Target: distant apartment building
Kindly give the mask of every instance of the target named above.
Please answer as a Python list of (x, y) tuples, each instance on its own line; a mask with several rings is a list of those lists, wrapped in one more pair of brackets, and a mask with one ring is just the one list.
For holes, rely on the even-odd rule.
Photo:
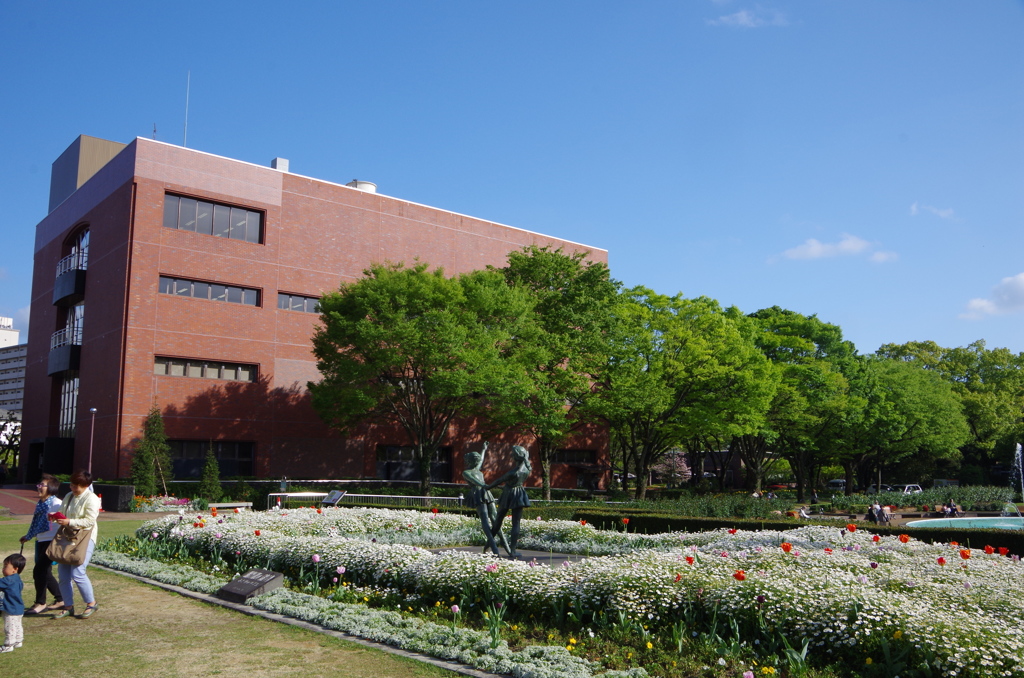
[(27, 349), (27, 344), (18, 344), (20, 331), (13, 328), (13, 318), (0, 317), (0, 417), (5, 418), (9, 412), (14, 412), (20, 418), (23, 406)]
[[(142, 138), (125, 144), (80, 136), (53, 165), (49, 213), (36, 228), (21, 471), (30, 478), (40, 471), (66, 472), (92, 458), (93, 470), (106, 479), (127, 477), (146, 413), (155, 405), (162, 411), (178, 476), (197, 475), (207, 449), (213, 447), (224, 476), (411, 479), (416, 472), (406, 435), (399, 428), (369, 423), (344, 435), (325, 426), (310, 405), (306, 384), (319, 378), (310, 339), (319, 321), (317, 299), (344, 281), (355, 281), (372, 262), (421, 260), (452, 274), (505, 264), (508, 252), (530, 245), (561, 247), (606, 262), (607, 251), (379, 194), (368, 181), (343, 185), (293, 174), (282, 158), (265, 167)], [(552, 469), (556, 487), (605, 486), (609, 467), (607, 433), (595, 427), (573, 439)], [(471, 422), (459, 422), (433, 465), (435, 481), (460, 478), (462, 453), (481, 442)]]

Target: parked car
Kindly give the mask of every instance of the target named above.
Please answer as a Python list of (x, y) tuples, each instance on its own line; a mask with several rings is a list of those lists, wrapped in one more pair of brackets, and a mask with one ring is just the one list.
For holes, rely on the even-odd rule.
[[(896, 490), (892, 485), (885, 484), (881, 484), (881, 492), (891, 492)], [(866, 494), (875, 494), (879, 491), (873, 483), (866, 491)]]
[(828, 482), (826, 486), (828, 490), (833, 491), (845, 491), (846, 483), (845, 479), (833, 479)]
[(919, 484), (897, 484), (893, 486), (893, 490), (899, 492), (906, 494), (915, 494), (924, 492)]

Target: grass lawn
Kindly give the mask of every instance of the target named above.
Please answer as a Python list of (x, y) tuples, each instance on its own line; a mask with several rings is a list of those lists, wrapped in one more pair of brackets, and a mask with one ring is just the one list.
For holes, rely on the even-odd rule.
[[(55, 620), (48, 614), (24, 617), (25, 640), (23, 648), (0, 656), (0, 677), (15, 678), (34, 676), (128, 678), (152, 676), (266, 676), (327, 675), (357, 678), (370, 677), (422, 678), (457, 675), (438, 668), (365, 647), (203, 603), (114, 574), (89, 569), (100, 608), (89, 620), (70, 618)], [(25, 521), (0, 520), (0, 559), (19, 550), (18, 538), (28, 529)], [(101, 539), (134, 532), (143, 520), (105, 520), (100, 523)], [(31, 578), (35, 542), (28, 542), (24, 551), (29, 563), (23, 575), (27, 607), (33, 602), (35, 590)]]

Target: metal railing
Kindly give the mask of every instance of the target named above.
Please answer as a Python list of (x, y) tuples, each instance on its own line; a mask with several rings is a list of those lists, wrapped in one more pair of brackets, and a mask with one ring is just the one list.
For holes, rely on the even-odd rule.
[(82, 345), (82, 330), (81, 326), (76, 326), (57, 331), (51, 335), (50, 349), (51, 351), (64, 346), (71, 345)]
[(62, 274), (72, 270), (87, 270), (88, 255), (87, 251), (77, 251), (66, 256), (59, 261), (56, 268), (56, 277), (60, 277)]
[(380, 495), (350, 494), (346, 493), (340, 500), (338, 504), (351, 503), (391, 506), (461, 506), (463, 502), (463, 497), (448, 497), (397, 495)]
[[(366, 505), (423, 507), (436, 506), (462, 506), (463, 497), (433, 497), (427, 496), (351, 494), (345, 493), (337, 504), (352, 503)], [(325, 492), (275, 492), (267, 495), (267, 506), (268, 510), (275, 504), (284, 508), (297, 503), (301, 505), (314, 505), (319, 503), (329, 494)]]

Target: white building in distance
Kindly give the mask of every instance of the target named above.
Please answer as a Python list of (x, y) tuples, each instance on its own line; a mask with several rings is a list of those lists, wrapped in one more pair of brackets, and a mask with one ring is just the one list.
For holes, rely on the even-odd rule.
[(0, 317), (0, 418), (6, 418), (8, 412), (15, 412), (20, 420), (23, 405), (27, 352), (27, 344), (18, 344), (20, 331), (13, 328), (13, 318)]

